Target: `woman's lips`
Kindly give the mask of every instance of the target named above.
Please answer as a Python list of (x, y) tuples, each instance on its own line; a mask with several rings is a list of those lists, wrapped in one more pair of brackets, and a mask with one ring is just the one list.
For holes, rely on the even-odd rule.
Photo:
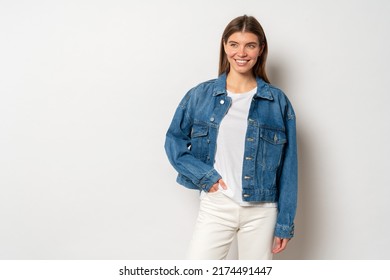
[(237, 59), (235, 60), (236, 62), (239, 66), (243, 66), (247, 64), (249, 61), (250, 60), (245, 60)]

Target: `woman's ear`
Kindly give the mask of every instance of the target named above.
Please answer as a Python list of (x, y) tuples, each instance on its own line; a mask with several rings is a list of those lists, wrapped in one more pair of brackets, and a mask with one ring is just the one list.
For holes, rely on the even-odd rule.
[(264, 45), (263, 43), (260, 47), (260, 48), (258, 56), (260, 57), (262, 54), (264, 49)]
[(227, 45), (225, 41), (224, 40), (222, 41), (225, 54), (226, 54), (226, 47)]

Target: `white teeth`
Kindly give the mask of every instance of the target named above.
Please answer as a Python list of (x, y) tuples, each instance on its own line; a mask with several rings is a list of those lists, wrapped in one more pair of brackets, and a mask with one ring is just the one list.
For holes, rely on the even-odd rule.
[(236, 62), (241, 63), (246, 63), (248, 61), (244, 60), (236, 60)]

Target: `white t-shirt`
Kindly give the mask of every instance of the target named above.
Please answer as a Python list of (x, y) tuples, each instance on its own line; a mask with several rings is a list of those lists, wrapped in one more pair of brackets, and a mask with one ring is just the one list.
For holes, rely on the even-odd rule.
[(247, 128), (247, 120), (252, 99), (258, 88), (255, 88), (250, 91), (245, 93), (233, 93), (228, 90), (228, 95), (232, 100), (230, 108), (220, 124), (217, 140), (217, 148), (214, 167), (222, 177), (227, 186), (228, 190), (223, 190), (220, 185), (220, 191), (241, 205), (246, 206), (277, 207), (277, 203), (251, 202), (246, 202), (242, 200), (242, 179), (243, 161), (245, 145), (245, 139)]

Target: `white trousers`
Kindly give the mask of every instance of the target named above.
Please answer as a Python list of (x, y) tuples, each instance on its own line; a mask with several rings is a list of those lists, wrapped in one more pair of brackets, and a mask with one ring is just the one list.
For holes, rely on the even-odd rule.
[(274, 232), (277, 214), (277, 208), (273, 207), (271, 208), (252, 206), (241, 206), (220, 192), (205, 194), (201, 200), (199, 212), (192, 239), (187, 254), (187, 259), (219, 259), (225, 259), (235, 235), (237, 234), (238, 250), (239, 259), (265, 260), (272, 259), (272, 251)]

